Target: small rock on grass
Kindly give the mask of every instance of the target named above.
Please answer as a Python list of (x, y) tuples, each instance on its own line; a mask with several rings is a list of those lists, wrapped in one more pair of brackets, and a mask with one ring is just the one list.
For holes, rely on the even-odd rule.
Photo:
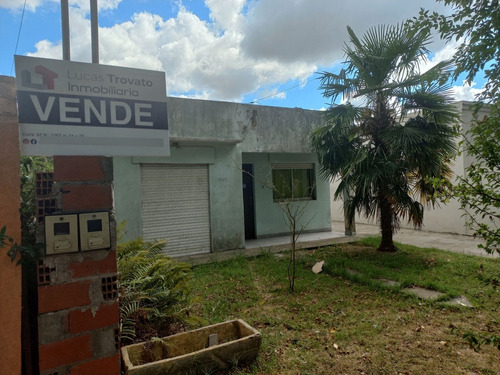
[(324, 264), (324, 261), (319, 261), (321, 262), (317, 262), (312, 268), (312, 271), (316, 274), (320, 273), (321, 271), (322, 273), (322, 268)]
[(462, 306), (466, 307), (473, 308), (473, 306), (468, 300), (465, 296), (461, 296), (452, 299), (449, 301), (445, 302), (446, 305), (457, 306)]

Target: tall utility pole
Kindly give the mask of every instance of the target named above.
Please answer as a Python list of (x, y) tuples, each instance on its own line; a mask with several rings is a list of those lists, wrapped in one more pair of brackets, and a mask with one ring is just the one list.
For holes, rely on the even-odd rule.
[[(99, 64), (99, 48), (98, 25), (98, 7), (97, 0), (90, 0), (91, 31), (92, 64), (93, 63)], [(69, 15), (69, 9), (68, 0), (61, 0), (61, 9), (62, 31), (62, 40), (63, 60), (71, 60), (70, 53), (70, 38)]]

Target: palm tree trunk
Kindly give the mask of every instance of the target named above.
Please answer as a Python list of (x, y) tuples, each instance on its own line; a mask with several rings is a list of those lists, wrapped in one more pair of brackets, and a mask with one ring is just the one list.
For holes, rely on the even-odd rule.
[(398, 251), (393, 242), (393, 213), (391, 205), (387, 198), (382, 194), (379, 199), (381, 232), (382, 236), (381, 242), (377, 250), (387, 252), (393, 252)]

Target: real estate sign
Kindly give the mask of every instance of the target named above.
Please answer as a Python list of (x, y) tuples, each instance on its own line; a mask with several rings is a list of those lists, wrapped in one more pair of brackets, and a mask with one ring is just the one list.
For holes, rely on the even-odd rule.
[(26, 155), (51, 156), (56, 155), (156, 156), (169, 156), (169, 150), (165, 72), (143, 70), (94, 64), (20, 56), (15, 56), (21, 154)]

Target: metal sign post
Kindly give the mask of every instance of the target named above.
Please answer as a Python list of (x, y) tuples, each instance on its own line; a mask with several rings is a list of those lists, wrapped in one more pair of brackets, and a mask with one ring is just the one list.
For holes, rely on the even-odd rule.
[(69, 19), (69, 9), (68, 0), (61, 0), (61, 9), (62, 31), (62, 42), (63, 60), (70, 60), (70, 42)]
[[(92, 62), (98, 64), (99, 62), (99, 48), (98, 25), (98, 7), (97, 0), (90, 0), (90, 9), (91, 31)], [(69, 15), (69, 9), (68, 0), (61, 0), (61, 8), (62, 30), (62, 42), (63, 60), (71, 60), (70, 53), (70, 38)]]
[(90, 0), (90, 7), (91, 25), (92, 59), (92, 63), (99, 64), (99, 49), (98, 26), (98, 9), (97, 0)]

